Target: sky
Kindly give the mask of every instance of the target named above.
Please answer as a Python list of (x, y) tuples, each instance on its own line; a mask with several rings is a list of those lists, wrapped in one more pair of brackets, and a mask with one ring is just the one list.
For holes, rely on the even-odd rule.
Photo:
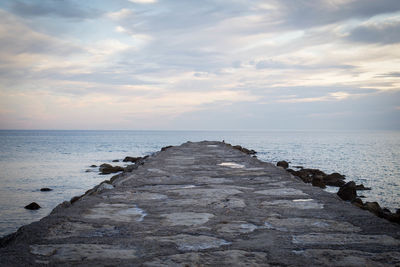
[(1, 0), (0, 5), (0, 129), (175, 130), (400, 130), (400, 0), (182, 0)]

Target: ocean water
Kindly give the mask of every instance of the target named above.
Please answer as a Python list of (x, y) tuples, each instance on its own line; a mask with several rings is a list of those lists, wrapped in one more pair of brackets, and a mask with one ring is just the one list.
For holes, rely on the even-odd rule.
[[(50, 213), (55, 206), (64, 201), (81, 194), (113, 175), (99, 175), (96, 169), (88, 167), (93, 164), (109, 163), (116, 158), (120, 160), (127, 156), (143, 156), (158, 151), (164, 146), (181, 144), (187, 141), (218, 140), (256, 150), (258, 158), (264, 161), (275, 163), (280, 160), (290, 161), (292, 165), (299, 165), (309, 168), (318, 168), (328, 173), (337, 172), (344, 174), (348, 180), (353, 180), (368, 187), (372, 187), (372, 191), (359, 191), (366, 197), (364, 201), (377, 201), (384, 207), (388, 207), (393, 211), (400, 206), (400, 132), (340, 132), (318, 131), (25, 131), (1, 130), (0, 138), (0, 237), (13, 232), (21, 226), (40, 219)], [(24, 206), (34, 201), (43, 207), (36, 211), (25, 210)], [(41, 187), (49, 187), (54, 190), (50, 192), (40, 192)], [(125, 165), (121, 162), (114, 164)]]

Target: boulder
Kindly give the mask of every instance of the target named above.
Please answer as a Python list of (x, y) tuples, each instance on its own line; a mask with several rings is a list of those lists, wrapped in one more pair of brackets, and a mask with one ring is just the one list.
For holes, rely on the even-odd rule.
[(357, 199), (354, 199), (351, 203), (356, 206), (360, 208), (363, 208), (364, 203), (363, 202), (360, 198), (355, 198)]
[(338, 173), (334, 173), (327, 175), (324, 177), (324, 181), (327, 185), (332, 186), (340, 187), (344, 185), (345, 185), (344, 178), (345, 180), (345, 176), (342, 175)]
[(115, 173), (120, 171), (124, 171), (124, 168), (123, 168), (119, 166), (113, 166), (109, 164), (103, 163), (105, 164), (100, 165), (99, 172), (100, 170), (101, 174), (108, 174)]
[(52, 189), (45, 187), (46, 188), (41, 188), (40, 191), (45, 192), (52, 191)]
[(315, 186), (322, 188), (326, 188), (326, 186), (324, 182), (323, 177), (321, 175), (317, 175), (313, 177), (312, 180), (312, 185)]
[(33, 202), (23, 208), (31, 210), (36, 210), (41, 208), (40, 205), (39, 205), (35, 202)]
[(123, 162), (130, 162), (135, 163), (139, 160), (143, 158), (141, 157), (130, 157), (128, 156), (124, 158)]
[(308, 169), (302, 169), (298, 171), (295, 171), (291, 169), (285, 169), (293, 175), (299, 177), (302, 181), (306, 183), (310, 183), (312, 182), (312, 178), (311, 174), (306, 170)]
[(117, 160), (112, 160), (112, 162), (119, 162), (119, 160), (115, 159)]
[(362, 184), (358, 185), (356, 185), (356, 190), (371, 190), (371, 188), (367, 187), (366, 187)]
[(383, 217), (383, 211), (379, 204), (376, 202), (366, 202), (363, 207), (363, 209), (367, 210), (375, 214), (380, 217)]
[(356, 199), (357, 198), (356, 185), (354, 181), (351, 181), (345, 184), (346, 185), (341, 186), (337, 194), (341, 199), (348, 201), (352, 201)]
[(169, 148), (174, 147), (172, 146), (164, 146), (166, 147), (162, 147), (161, 150), (162, 151), (164, 151), (168, 149)]
[(255, 150), (250, 150), (239, 145), (235, 145), (234, 147), (233, 145), (233, 148), (245, 153), (249, 155), (253, 155), (257, 153)]
[(95, 168), (98, 166), (96, 165), (92, 165), (89, 167)]
[(289, 163), (286, 161), (278, 161), (276, 165), (285, 169), (287, 169), (289, 167)]

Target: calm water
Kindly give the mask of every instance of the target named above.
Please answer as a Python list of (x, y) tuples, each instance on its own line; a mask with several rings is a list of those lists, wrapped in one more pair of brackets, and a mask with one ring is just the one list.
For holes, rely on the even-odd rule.
[[(275, 163), (279, 160), (288, 160), (294, 165), (320, 169), (326, 172), (339, 172), (346, 175), (349, 179), (373, 188), (373, 190), (362, 192), (368, 201), (377, 201), (382, 205), (394, 210), (400, 207), (400, 132), (320, 132), (298, 131), (244, 131), (240, 132), (204, 131), (0, 131), (0, 236), (13, 232), (22, 225), (38, 220), (49, 213), (57, 204), (83, 193), (90, 188), (111, 176), (100, 175), (96, 172), (85, 172), (93, 164), (97, 165), (127, 156), (143, 156), (159, 150), (165, 145), (178, 145), (186, 141), (223, 140), (232, 144), (238, 144), (258, 151), (258, 157), (262, 160)], [(22, 207), (34, 201), (41, 205), (42, 209), (35, 211), (26, 210)], [(50, 192), (40, 192), (41, 187), (49, 187), (55, 189)]]

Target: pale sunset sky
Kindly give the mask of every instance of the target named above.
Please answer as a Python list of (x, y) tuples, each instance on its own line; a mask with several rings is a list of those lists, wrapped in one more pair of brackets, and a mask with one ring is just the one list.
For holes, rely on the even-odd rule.
[(1, 0), (0, 5), (0, 129), (119, 129), (200, 130), (251, 129), (255, 130), (288, 129), (302, 130), (313, 129), (355, 130), (360, 129), (400, 129), (400, 0), (394, 0), (179, 0)]

